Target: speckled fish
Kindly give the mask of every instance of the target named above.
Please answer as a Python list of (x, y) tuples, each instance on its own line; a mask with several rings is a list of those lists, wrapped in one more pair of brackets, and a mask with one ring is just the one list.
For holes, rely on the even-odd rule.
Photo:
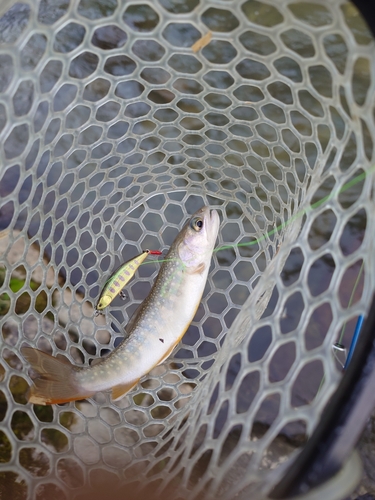
[(95, 307), (95, 315), (101, 314), (104, 309), (109, 306), (116, 296), (122, 293), (122, 291), (125, 286), (131, 279), (140, 265), (144, 262), (148, 255), (152, 254), (161, 255), (162, 252), (146, 250), (139, 255), (123, 264), (117, 269), (115, 270), (105, 284), (101, 293), (97, 304)]
[(137, 384), (140, 379), (169, 356), (183, 336), (191, 322), (199, 305), (205, 286), (213, 250), (219, 227), (219, 217), (216, 211), (204, 206), (192, 216), (175, 239), (169, 251), (150, 292), (135, 314), (128, 329), (128, 335), (117, 348), (95, 365), (84, 367), (75, 366), (36, 349), (24, 347), (20, 350), (38, 376), (31, 388), (29, 402), (36, 404), (53, 404), (88, 398), (99, 391), (112, 390), (112, 400), (118, 400)]

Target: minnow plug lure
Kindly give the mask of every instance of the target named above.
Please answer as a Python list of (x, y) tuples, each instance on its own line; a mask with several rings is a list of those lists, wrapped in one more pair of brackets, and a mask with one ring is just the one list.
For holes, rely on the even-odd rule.
[(124, 294), (123, 289), (133, 276), (138, 268), (149, 255), (161, 255), (162, 251), (144, 250), (141, 254), (126, 262), (116, 269), (106, 283), (101, 293), (97, 304), (95, 307), (95, 315), (103, 314), (103, 310), (108, 307), (117, 295), (120, 295), (124, 299)]

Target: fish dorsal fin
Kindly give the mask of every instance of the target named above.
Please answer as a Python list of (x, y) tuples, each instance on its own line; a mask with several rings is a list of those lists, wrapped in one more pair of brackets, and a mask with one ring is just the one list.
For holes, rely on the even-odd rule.
[(126, 336), (127, 334), (128, 336), (131, 332), (134, 326), (141, 308), (142, 304), (140, 304), (132, 315), (124, 329), (125, 329)]
[(112, 401), (116, 401), (120, 399), (132, 389), (139, 381), (139, 379), (138, 379), (125, 384), (120, 384), (113, 387), (112, 388)]

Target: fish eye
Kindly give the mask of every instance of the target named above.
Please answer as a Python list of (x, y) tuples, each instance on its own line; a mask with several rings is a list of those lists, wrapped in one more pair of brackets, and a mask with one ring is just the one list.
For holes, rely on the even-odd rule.
[(198, 232), (199, 231), (202, 229), (203, 225), (203, 221), (202, 219), (197, 217), (197, 218), (192, 219), (191, 224), (191, 228)]

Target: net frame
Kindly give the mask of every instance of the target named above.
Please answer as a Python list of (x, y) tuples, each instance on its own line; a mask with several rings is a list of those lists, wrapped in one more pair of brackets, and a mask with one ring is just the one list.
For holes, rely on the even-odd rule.
[[(358, 28), (360, 20), (350, 4), (336, 1), (331, 4), (244, 2), (227, 7), (218, 2), (186, 4), (188, 12), (171, 13), (168, 3), (152, 4), (142, 1), (124, 5), (108, 2), (101, 14), (96, 3), (78, 2), (32, 2), (24, 1), (2, 17), (1, 46), (2, 175), (3, 267), (5, 271), (1, 292), (9, 296), (9, 310), (1, 319), (4, 343), (2, 349), (5, 411), (3, 441), (10, 450), (2, 470), (18, 474), (30, 494), (57, 489), (79, 494), (72, 468), (91, 486), (101, 469), (128, 483), (137, 475), (162, 492), (172, 481), (179, 481), (179, 495), (193, 498), (200, 494), (230, 497), (253, 483), (254, 495), (280, 460), (271, 456), (287, 425), (296, 422), (308, 436), (341, 377), (331, 356), (331, 346), (347, 322), (368, 311), (368, 301), (374, 289), (373, 196), (373, 38)], [(25, 382), (32, 383), (18, 351), (26, 336), (29, 345), (63, 354), (74, 363), (87, 362), (115, 346), (127, 317), (133, 312), (157, 271), (155, 264), (144, 268), (129, 290), (129, 303), (113, 308), (110, 319), (91, 321), (92, 306), (105, 272), (132, 253), (148, 247), (167, 248), (188, 214), (204, 202), (219, 209), (223, 219), (218, 247), (230, 247), (215, 253), (204, 302), (177, 355), (150, 375), (136, 392), (114, 407), (104, 393), (89, 402), (53, 408), (51, 417), (41, 416), (38, 409), (25, 405)], [(291, 404), (291, 395), (301, 398), (294, 385), (307, 365), (324, 372), (324, 387), (306, 404)], [(321, 344), (312, 349), (306, 347), (311, 317), (328, 303), (332, 315)], [(121, 47), (103, 48), (101, 27), (117, 25), (128, 37)], [(349, 306), (344, 287), (361, 262), (364, 274), (358, 300)], [(346, 249), (341, 236), (358, 218), (366, 224), (357, 248)], [(318, 289), (311, 277), (328, 256), (333, 273), (326, 289)], [(249, 359), (250, 341), (270, 331), (272, 339), (260, 359)], [(294, 329), (284, 332), (282, 316), (297, 304)], [(209, 30), (213, 34), (210, 42), (195, 53), (191, 47)], [(16, 429), (21, 414), (28, 423), (29, 437)], [(318, 243), (313, 241), (324, 218), (329, 226)], [(335, 54), (340, 36), (347, 48), (346, 58)], [(300, 263), (295, 281), (287, 275), (296, 258)], [(31, 300), (26, 312), (19, 312), (25, 292)], [(287, 373), (274, 373), (284, 364), (277, 357), (289, 359)], [(79, 26), (86, 28), (80, 44), (70, 36), (80, 32)], [(247, 386), (259, 386), (255, 394), (240, 395)], [(259, 420), (267, 427), (264, 435), (253, 429)], [(111, 36), (120, 44), (123, 35), (114, 29)], [(13, 279), (26, 282), (15, 292)], [(262, 41), (258, 50), (248, 33)], [(233, 476), (233, 468), (243, 471), (241, 478)], [(142, 23), (134, 17), (141, 5)], [(69, 243), (76, 240), (80, 253)], [(243, 268), (252, 270), (242, 279)], [(62, 31), (74, 23), (74, 31)], [(38, 46), (45, 40), (45, 52)]]

